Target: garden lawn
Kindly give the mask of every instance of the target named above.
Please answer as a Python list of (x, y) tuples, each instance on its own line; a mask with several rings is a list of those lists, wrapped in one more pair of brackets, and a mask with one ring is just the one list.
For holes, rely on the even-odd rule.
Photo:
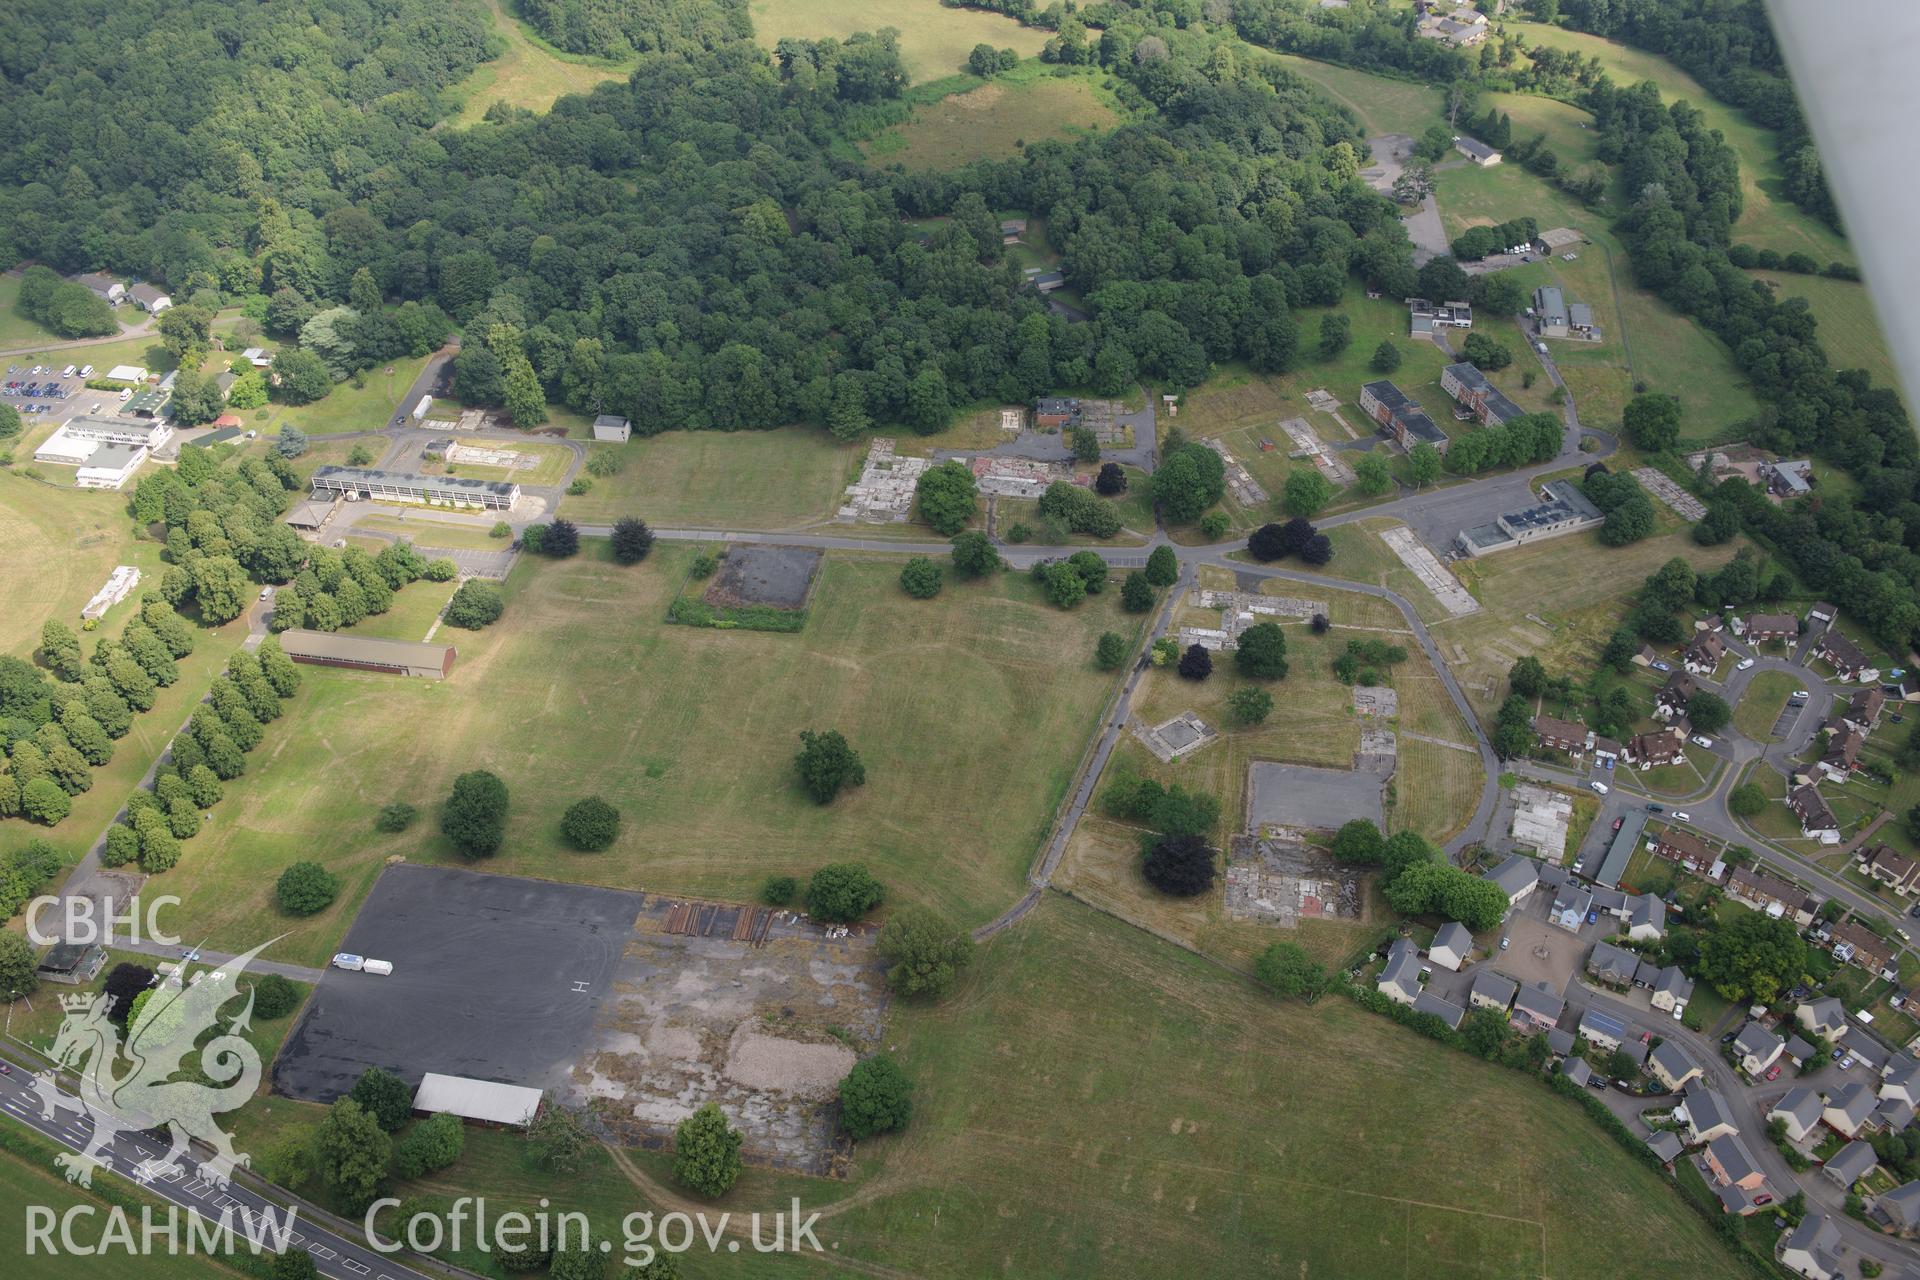
[[(356, 532), (393, 534), (406, 539), (423, 549), (503, 551), (510, 547), (510, 539), (492, 537), (490, 524), (457, 523), (448, 519), (436, 519), (429, 509), (421, 508), (418, 513), (403, 516), (362, 514), (351, 527)], [(370, 552), (376, 555), (385, 541), (368, 538)]]
[[(503, 853), (480, 864), (486, 871), (736, 899), (754, 897), (767, 874), (803, 875), (836, 858), (868, 862), (898, 901), (923, 900), (967, 925), (982, 922), (1013, 902), (1116, 679), (1090, 662), (1100, 631), (1138, 632), (1111, 590), (1067, 613), (1045, 604), (1025, 575), (949, 585), (935, 601), (914, 601), (898, 589), (899, 559), (827, 558), (802, 633), (770, 634), (677, 627), (663, 621), (667, 602), (683, 581), (694, 549), (663, 545), (642, 565), (620, 568), (592, 541), (583, 556), (564, 562), (523, 559), (509, 580), (507, 616), (485, 632), (441, 631), (461, 652), (450, 679), (433, 683), (303, 667), (303, 686), (216, 812), (214, 825), (189, 846), (164, 888), (184, 898), (182, 931), (231, 951), (291, 930), (273, 957), (318, 963), (330, 954), (385, 857), (460, 863), (438, 834), (436, 810), (458, 772), (489, 767), (508, 783), (514, 806)], [(792, 770), (800, 729), (841, 729), (864, 758), (869, 780), (823, 808), (801, 794)], [(308, 921), (283, 918), (270, 901), (273, 881), (289, 862), (318, 856), (344, 878), (340, 901)], [(565, 806), (594, 793), (622, 808), (622, 836), (609, 852), (583, 855), (562, 847), (557, 825)], [(377, 808), (398, 799), (420, 806), (414, 829), (391, 837), (372, 830)]]
[(891, 26), (900, 31), (900, 53), (913, 83), (955, 75), (965, 71), (968, 56), (976, 44), (985, 42), (996, 49), (1013, 48), (1023, 59), (1036, 56), (1051, 34), (1038, 28), (1022, 26), (1012, 19), (980, 10), (944, 7), (935, 0), (893, 0), (882, 9), (858, 0), (750, 0), (749, 9), (757, 42), (771, 50), (780, 38), (793, 37), (815, 40), (825, 37), (841, 39), (855, 32)]
[(562, 95), (588, 92), (602, 82), (625, 79), (632, 67), (628, 64), (562, 52), (545, 41), (505, 9), (500, 0), (489, 0), (492, 28), (504, 47), (498, 58), (478, 65), (465, 81), (451, 90), (465, 99), (452, 124), (471, 125), (480, 122), (488, 108), (498, 102), (544, 114)]
[(582, 470), (594, 483), (588, 494), (563, 498), (560, 513), (577, 522), (607, 523), (624, 516), (638, 516), (654, 526), (726, 529), (778, 529), (803, 527), (829, 520), (844, 499), (845, 486), (858, 478), (865, 447), (844, 444), (816, 429), (794, 427), (762, 432), (671, 432), (593, 449), (617, 452), (623, 465), (615, 476), (597, 476)]
[[(271, 406), (278, 411), (269, 416), (273, 432), (289, 422), (309, 435), (379, 430), (390, 422), (401, 401), (423, 370), (430, 357), (402, 358), (367, 373), (363, 386), (356, 388), (350, 381), (335, 383), (330, 393), (318, 402), (302, 406)], [(373, 447), (380, 448), (382, 443), (374, 440)]]
[(1741, 734), (1755, 741), (1767, 742), (1779, 740), (1771, 731), (1786, 703), (1788, 696), (1799, 685), (1797, 679), (1786, 672), (1765, 671), (1754, 677), (1734, 710), (1734, 726)]
[(912, 118), (861, 143), (861, 150), (874, 166), (902, 165), (910, 169), (951, 169), (980, 159), (1004, 159), (1017, 155), (1023, 146), (1050, 139), (1070, 139), (1111, 127), (1121, 118), (1115, 97), (1090, 75), (1055, 77), (1048, 66), (1036, 62), (1024, 64), (1020, 71), (913, 108)]
[[(880, 1168), (822, 1223), (840, 1258), (916, 1275), (1208, 1275), (1398, 1275), (1413, 1256), (1427, 1273), (1497, 1277), (1737, 1274), (1723, 1246), (1668, 1185), (1602, 1136), (1580, 1112), (1537, 1082), (1434, 1044), (1335, 997), (1310, 1007), (1273, 1001), (1215, 967), (1082, 906), (1052, 898), (987, 948), (955, 997), (939, 1006), (897, 1005), (889, 1038), (916, 1085), (914, 1122), (903, 1134), (860, 1144), (858, 1156)], [(755, 1264), (717, 1260), (712, 1274), (746, 1273)], [(1498, 1130), (1498, 1144), (1470, 1139)]]

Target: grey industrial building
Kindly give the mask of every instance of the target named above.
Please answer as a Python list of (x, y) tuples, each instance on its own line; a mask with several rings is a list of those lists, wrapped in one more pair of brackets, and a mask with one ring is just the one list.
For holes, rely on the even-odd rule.
[(1478, 557), (1526, 543), (1560, 536), (1596, 526), (1603, 522), (1604, 516), (1572, 481), (1558, 480), (1544, 486), (1539, 503), (1516, 511), (1500, 514), (1493, 523), (1467, 529), (1458, 535), (1455, 547), (1465, 556)]
[(281, 633), (280, 641), (285, 654), (295, 662), (349, 668), (439, 680), (451, 671), (457, 651), (453, 645), (354, 636), (350, 634), (291, 629)]

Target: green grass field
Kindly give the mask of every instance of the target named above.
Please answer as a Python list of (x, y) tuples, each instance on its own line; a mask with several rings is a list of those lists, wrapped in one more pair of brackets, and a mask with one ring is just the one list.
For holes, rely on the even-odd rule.
[[(1119, 612), (1116, 590), (1065, 613), (1044, 604), (1024, 575), (951, 585), (933, 602), (913, 601), (898, 589), (898, 560), (828, 559), (803, 632), (793, 636), (671, 627), (662, 616), (695, 550), (662, 546), (641, 566), (617, 568), (598, 543), (568, 562), (521, 563), (509, 581), (507, 617), (482, 634), (442, 629), (460, 653), (449, 681), (404, 681), (310, 668), (286, 719), (276, 725), (165, 885), (184, 899), (182, 930), (236, 949), (290, 928), (275, 954), (315, 962), (329, 953), (385, 857), (454, 861), (431, 816), (456, 773), (481, 766), (498, 772), (515, 795), (508, 841), (487, 871), (739, 898), (753, 896), (768, 873), (803, 874), (840, 856), (869, 862), (899, 900), (923, 900), (970, 924), (990, 917), (1018, 897), (1028, 867), (1114, 682), (1090, 663), (1101, 630), (1135, 631), (1139, 620)], [(800, 794), (791, 769), (800, 729), (840, 727), (866, 759), (869, 782), (821, 808)], [(319, 855), (346, 880), (339, 903), (311, 920), (286, 920), (271, 905), (271, 883), (288, 862)], [(623, 836), (610, 852), (585, 856), (562, 848), (556, 825), (571, 801), (597, 792), (624, 810)], [(420, 805), (422, 821), (400, 837), (373, 832), (374, 811), (395, 798)]]
[(400, 359), (369, 372), (362, 387), (356, 388), (349, 382), (336, 383), (327, 397), (310, 405), (296, 407), (271, 405), (264, 419), (257, 410), (249, 412), (248, 423), (264, 430), (267, 423), (274, 432), (287, 422), (312, 435), (380, 429), (390, 421), (400, 401), (421, 373), (430, 357)]
[(1484, 607), (1480, 612), (1435, 626), (1434, 636), (1477, 713), (1489, 724), (1506, 691), (1506, 671), (1520, 656), (1537, 655), (1551, 674), (1571, 674), (1583, 678), (1645, 578), (1676, 555), (1703, 571), (1723, 565), (1745, 541), (1702, 549), (1683, 530), (1657, 535), (1622, 548), (1602, 548), (1590, 531), (1455, 564), (1458, 574)]
[[(1384, 1276), (1416, 1273), (1484, 1277), (1611, 1277), (1622, 1273), (1735, 1275), (1725, 1249), (1664, 1183), (1602, 1137), (1573, 1107), (1538, 1084), (1426, 1041), (1334, 997), (1310, 1007), (1273, 1002), (1211, 966), (1084, 907), (1053, 898), (985, 951), (958, 994), (940, 1006), (899, 1006), (889, 1036), (917, 1086), (912, 1127), (859, 1148), (867, 1180), (826, 1213), (821, 1234), (847, 1262), (928, 1276), (1031, 1275)], [(746, 1273), (753, 1264), (727, 1262), (712, 1274)]]
[(860, 148), (870, 162), (879, 166), (899, 164), (911, 169), (950, 169), (981, 159), (1003, 159), (1015, 155), (1026, 144), (1057, 138), (1071, 138), (1108, 128), (1120, 119), (1113, 96), (1091, 76), (1056, 77), (1040, 74), (1041, 64), (1033, 63), (1034, 73), (1023, 77), (1004, 76), (966, 92), (949, 95), (934, 103), (915, 106), (911, 120), (863, 142)]
[(470, 125), (480, 121), (489, 107), (498, 102), (543, 113), (562, 95), (588, 92), (599, 83), (627, 78), (628, 65), (565, 53), (551, 46), (505, 9), (501, 0), (489, 0), (493, 30), (505, 46), (499, 58), (479, 65), (463, 84), (453, 90), (464, 98), (460, 112), (452, 119), (455, 125)]
[(818, 429), (796, 427), (762, 432), (669, 432), (646, 438), (636, 436), (623, 445), (594, 444), (595, 451), (617, 451), (623, 465), (615, 476), (594, 476), (589, 494), (565, 497), (561, 510), (571, 520), (602, 523), (633, 514), (656, 526), (728, 529), (798, 528), (831, 519), (844, 497), (845, 485), (857, 478), (865, 447), (840, 443)]
[(1759, 673), (1750, 683), (1734, 710), (1734, 727), (1754, 741), (1774, 741), (1778, 739), (1770, 731), (1784, 708), (1788, 696), (1798, 685), (1797, 679), (1788, 673), (1774, 671)]
[(1429, 125), (1444, 122), (1444, 105), (1440, 92), (1434, 88), (1296, 56), (1243, 45), (1242, 49), (1273, 61), (1323, 89), (1332, 100), (1354, 111), (1368, 134), (1401, 133), (1417, 138)]
[(769, 49), (782, 37), (842, 38), (855, 32), (893, 27), (899, 30), (901, 54), (913, 83), (932, 80), (964, 72), (968, 55), (976, 44), (987, 43), (997, 49), (1012, 48), (1024, 59), (1038, 54), (1048, 37), (1047, 31), (1018, 25), (1014, 20), (984, 11), (940, 6), (936, 0), (895, 0), (884, 6), (875, 6), (856, 0), (750, 0), (749, 8), (757, 41)]
[[(0, 1258), (6, 1259), (9, 1280), (75, 1280), (113, 1274), (137, 1274), (144, 1280), (203, 1280), (210, 1276), (240, 1276), (244, 1273), (202, 1254), (185, 1253), (186, 1222), (180, 1224), (180, 1253), (169, 1254), (162, 1243), (151, 1255), (137, 1253), (141, 1223), (137, 1209), (129, 1211), (135, 1249), (131, 1252), (110, 1246), (99, 1257), (46, 1252), (43, 1245), (30, 1255), (26, 1206), (44, 1206), (57, 1215), (88, 1206), (95, 1212), (74, 1217), (73, 1241), (83, 1248), (103, 1243), (108, 1225), (109, 1206), (138, 1202), (162, 1206), (162, 1201), (139, 1197), (131, 1184), (113, 1175), (102, 1175), (114, 1182), (114, 1199), (108, 1200), (68, 1183), (51, 1164), (52, 1145), (46, 1144), (46, 1163), (11, 1151), (0, 1152), (0, 1200), (8, 1207), (0, 1216)], [(155, 1216), (156, 1227), (165, 1221), (166, 1208), (158, 1207)], [(61, 1240), (56, 1226), (53, 1241)]]
[[(536, 443), (530, 440), (524, 443), (481, 442), (477, 447), (515, 453), (523, 460), (531, 460), (531, 465), (504, 467), (462, 461), (451, 465), (444, 462), (423, 464), (422, 474), (449, 474), (492, 481), (512, 481), (525, 486), (551, 486), (559, 483), (573, 462), (573, 452), (566, 446), (550, 443)], [(384, 442), (374, 441), (375, 447), (384, 447)]]
[(1647, 80), (1658, 82), (1667, 101), (1685, 100), (1702, 112), (1708, 127), (1720, 130), (1739, 154), (1744, 209), (1733, 230), (1737, 241), (1786, 252), (1806, 251), (1823, 264), (1833, 260), (1853, 261), (1845, 239), (1791, 203), (1782, 193), (1784, 182), (1776, 135), (1752, 122), (1744, 114), (1714, 98), (1687, 73), (1660, 56), (1588, 34), (1527, 22), (1515, 15), (1507, 19), (1511, 29), (1522, 34), (1535, 46), (1568, 49), (1599, 60), (1618, 86), (1624, 87)]
[(38, 343), (60, 341), (59, 337), (22, 313), (18, 306), (22, 277), (18, 274), (8, 272), (0, 275), (0, 349), (8, 349)]
[(1522, 267), (1524, 284), (1540, 283), (1549, 270), (1574, 299), (1590, 303), (1606, 340), (1599, 344), (1558, 341), (1548, 344), (1585, 420), (1602, 429), (1616, 429), (1636, 378), (1682, 399), (1684, 432), (1687, 439), (1704, 439), (1758, 412), (1758, 403), (1725, 346), (1706, 330), (1633, 283), (1628, 255), (1601, 217), (1518, 166), (1505, 164), (1488, 169), (1466, 166), (1436, 175), (1437, 198), (1449, 236), (1471, 227), (1530, 214), (1544, 227), (1569, 226), (1581, 230), (1595, 244), (1574, 246), (1575, 262), (1552, 259), (1543, 271)]

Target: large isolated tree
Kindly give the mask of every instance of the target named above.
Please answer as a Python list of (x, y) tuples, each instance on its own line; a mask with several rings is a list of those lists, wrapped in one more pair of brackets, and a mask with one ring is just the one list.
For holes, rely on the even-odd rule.
[(841, 1082), (842, 1128), (856, 1140), (904, 1128), (911, 1114), (911, 1081), (892, 1058), (883, 1053), (858, 1062)]
[(866, 779), (864, 766), (858, 754), (838, 730), (815, 731), (804, 730), (799, 734), (803, 749), (796, 755), (795, 764), (802, 787), (817, 804), (829, 804), (843, 788), (863, 785)]
[(973, 956), (973, 939), (929, 908), (916, 904), (902, 908), (883, 926), (877, 940), (877, 951), (889, 965), (887, 983), (899, 995), (937, 998), (946, 995)]
[(852, 922), (879, 905), (884, 895), (883, 888), (862, 863), (833, 863), (821, 867), (811, 878), (805, 891), (805, 903), (808, 913), (815, 918), (835, 923)]
[(378, 1067), (368, 1067), (358, 1078), (349, 1094), (387, 1133), (397, 1132), (407, 1123), (412, 1111), (412, 1089), (397, 1076)]
[(729, 1123), (717, 1105), (709, 1101), (680, 1123), (675, 1134), (674, 1174), (680, 1183), (696, 1193), (710, 1198), (720, 1196), (730, 1189), (739, 1175), (742, 1166), (739, 1151), (744, 1136)]
[(654, 534), (644, 520), (634, 517), (625, 517), (617, 520), (612, 530), (611, 547), (616, 561), (622, 564), (633, 564), (645, 559), (650, 552), (654, 542)]
[(505, 783), (495, 775), (482, 769), (458, 775), (442, 812), (442, 830), (460, 853), (469, 858), (487, 857), (497, 852), (503, 840), (508, 809), (508, 790)]
[(1261, 622), (1245, 629), (1238, 638), (1234, 656), (1236, 669), (1245, 675), (1261, 679), (1283, 679), (1288, 673), (1286, 636), (1281, 627), (1271, 622)]

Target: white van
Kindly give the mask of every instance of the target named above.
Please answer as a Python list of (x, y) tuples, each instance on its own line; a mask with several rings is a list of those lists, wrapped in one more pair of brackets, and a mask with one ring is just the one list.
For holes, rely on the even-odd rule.
[(391, 962), (375, 959), (366, 959), (362, 966), (364, 972), (383, 976), (392, 974), (393, 966)]
[(91, 377), (95, 371), (95, 366), (88, 364), (80, 367), (79, 375), (84, 378)]
[(332, 957), (331, 966), (350, 971), (359, 971), (363, 969), (366, 963), (362, 956), (350, 953), (339, 953)]
[(1609, 793), (1610, 789), (1607, 784), (1597, 781), (1593, 781), (1588, 784), (1592, 790), (1598, 794), (1605, 795)]

